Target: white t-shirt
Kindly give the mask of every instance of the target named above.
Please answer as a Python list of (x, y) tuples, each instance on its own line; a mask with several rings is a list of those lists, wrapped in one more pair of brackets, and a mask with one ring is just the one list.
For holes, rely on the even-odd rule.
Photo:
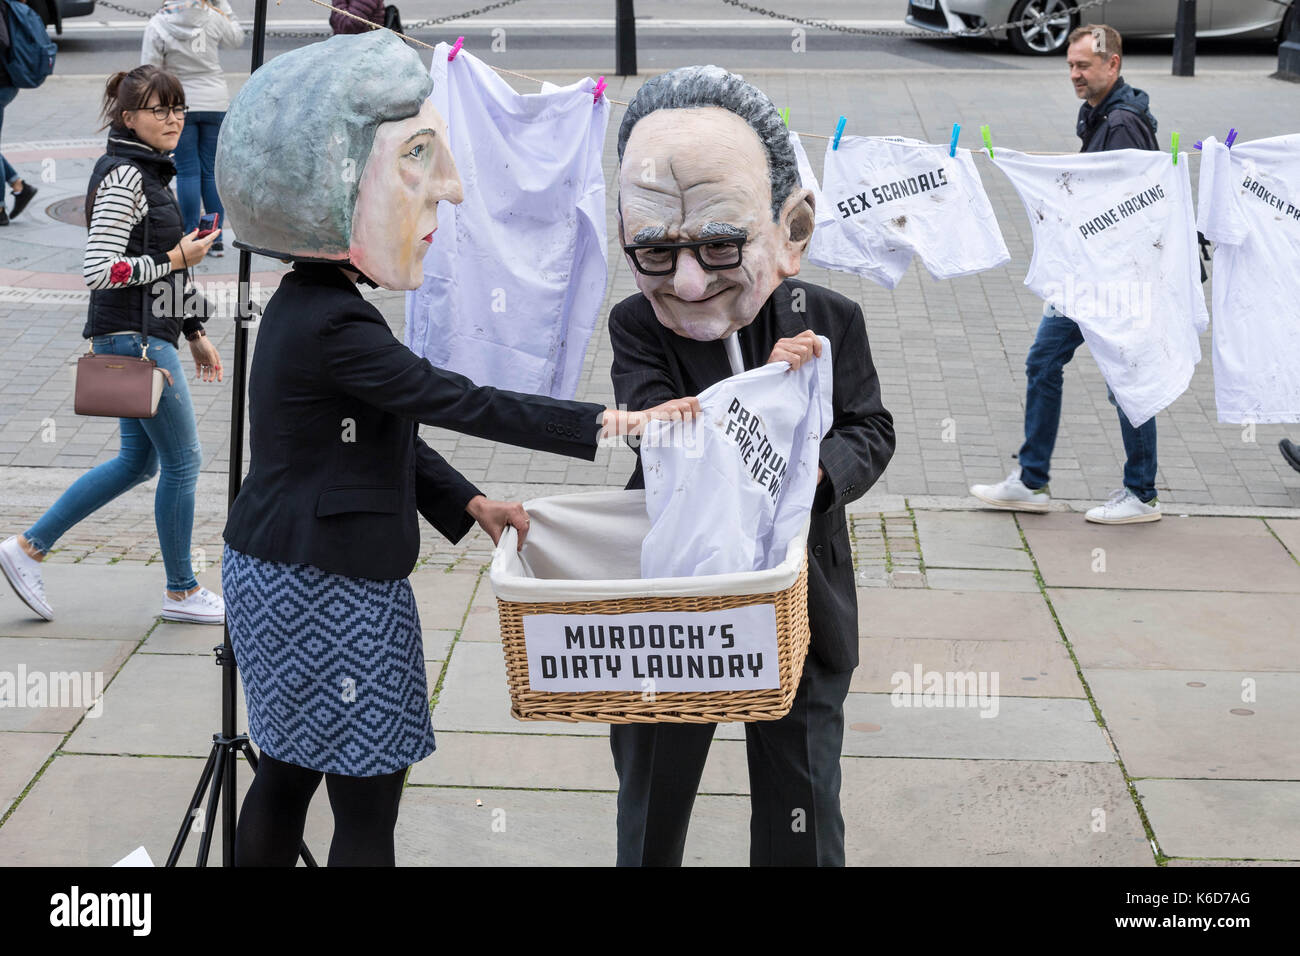
[(593, 105), (594, 82), (589, 78), (567, 87), (525, 95), (517, 94), (491, 69), (464, 49), (449, 64), (447, 44), (441, 43), (432, 55), (433, 103), (444, 118), (464, 192), (462, 204), (439, 204), (439, 228), (425, 257), (423, 285), (407, 295), (406, 345), (436, 366), (463, 374), (478, 384), (569, 399), (576, 394), (587, 346), (597, 321), (607, 279), (605, 189), (601, 160), (610, 101), (604, 96)]
[(816, 488), (821, 440), (833, 423), (833, 375), (829, 341), (822, 337), (822, 355), (791, 372), (786, 361), (767, 364), (719, 382), (698, 395), (702, 414), (689, 423), (652, 422), (644, 433), (640, 449), (651, 529), (643, 542), (641, 564), (643, 579), (741, 572), (771, 568), (784, 560), (786, 548), (808, 518)]
[(1168, 152), (1127, 149), (1072, 155), (1029, 155), (1000, 146), (993, 161), (1009, 176), (1026, 208), (1034, 238), (1034, 252), (1024, 283), (1056, 310), (1076, 322), (1118, 404), (1133, 425), (1138, 427), (1185, 392), (1201, 354), (1198, 336), (1209, 325), (1200, 276), (1187, 161), (1184, 153), (1176, 166)]
[(1213, 362), (1218, 421), (1239, 423), (1300, 422), (1300, 320), (1296, 319), (1300, 301), (1300, 133), (1247, 142), (1237, 142), (1230, 150), (1211, 136), (1203, 142), (1200, 172), (1198, 229), (1216, 245), (1213, 263)]
[(949, 147), (900, 137), (847, 137), (842, 137), (838, 149), (826, 151), (816, 226), (809, 250), (809, 261), (821, 266), (859, 274), (893, 290), (913, 257), (918, 256), (934, 278), (943, 279), (976, 273), (1005, 264), (1011, 259), (969, 150), (960, 149), (950, 157)]

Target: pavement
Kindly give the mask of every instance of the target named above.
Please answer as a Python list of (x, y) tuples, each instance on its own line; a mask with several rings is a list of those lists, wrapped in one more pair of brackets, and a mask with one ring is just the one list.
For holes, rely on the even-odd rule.
[[(979, 512), (967, 486), (1003, 477), (1021, 440), (1025, 360), (1042, 304), (1021, 285), (1032, 247), (1027, 220), (1010, 184), (984, 160), (980, 169), (1013, 259), (1005, 268), (939, 283), (915, 266), (892, 294), (854, 276), (807, 267), (802, 275), (862, 302), (885, 403), (895, 416), (899, 448), (884, 478), (851, 509), (863, 655), (846, 708), (844, 802), (851, 864), (1172, 864), (1300, 861), (1300, 769), (1294, 744), (1300, 662), (1293, 608), (1300, 581), (1300, 479), (1275, 451), (1285, 427), (1217, 424), (1207, 334), (1191, 389), (1158, 418), (1162, 523), (1113, 529), (1085, 524), (1080, 512), (1119, 486), (1123, 454), (1114, 410), (1085, 347), (1066, 371), (1065, 406), (1052, 481), (1056, 510), (1041, 517)], [(143, 843), (156, 861), (164, 859), (220, 718), (213, 629), (158, 622), (163, 576), (152, 525), (152, 483), (133, 490), (68, 532), (46, 565), (55, 622), (37, 623), (11, 593), (0, 594), (0, 674), (102, 674), (103, 702), (0, 709), (0, 864), (110, 864)], [(423, 621), (439, 751), (411, 771), (398, 824), (399, 863), (611, 863), (614, 854), (614, 777), (603, 726), (518, 723), (510, 719), (493, 599), (483, 574), (491, 543), (478, 531), (454, 547), (428, 533), (413, 580)], [(115, 424), (73, 416), (68, 367), (82, 351), (86, 296), (79, 275), (84, 230), (50, 213), (63, 199), (75, 206), (100, 145), (94, 115), (103, 77), (54, 77), (6, 109), (3, 152), (42, 189), (39, 201), (0, 235), (0, 536), (24, 530), (82, 470), (115, 454)], [(850, 133), (895, 133), (946, 142), (952, 123), (992, 126), (994, 141), (1029, 150), (1072, 151), (1075, 102), (1066, 82), (993, 66), (968, 71), (746, 71), (806, 133), (829, 133), (845, 111)], [(1125, 73), (1151, 95), (1164, 140), (1180, 129), (1184, 143), (1235, 126), (1244, 140), (1293, 131), (1300, 88), (1237, 69), (1175, 80), (1165, 70)], [(426, 428), (429, 441), (490, 495), (520, 499), (623, 484), (633, 461), (626, 448), (603, 448), (594, 463), (576, 462)], [(686, 851), (692, 864), (745, 863), (748, 783), (737, 725), (719, 730)], [(230, 386), (192, 384), (204, 453), (194, 539), (201, 581), (218, 588), (230, 411)], [(895, 674), (921, 671), (999, 676), (996, 717), (970, 707), (894, 707)], [(609, 403), (611, 351), (602, 321), (588, 350), (579, 398)], [(315, 801), (307, 841), (323, 857), (330, 830), (328, 805)], [(613, 255), (605, 308), (635, 290), (625, 263)], [(401, 337), (403, 294), (369, 293)], [(265, 299), (283, 267), (255, 258), (253, 268)], [(236, 255), (202, 265), (206, 279), (233, 280)], [(208, 331), (229, 361), (233, 326), (217, 319)], [(626, 101), (639, 80), (610, 78), (610, 96)], [(613, 175), (616, 106), (606, 149), (607, 179)], [(568, 83), (579, 73), (553, 70), (539, 77)], [(806, 139), (816, 169), (826, 142)]]

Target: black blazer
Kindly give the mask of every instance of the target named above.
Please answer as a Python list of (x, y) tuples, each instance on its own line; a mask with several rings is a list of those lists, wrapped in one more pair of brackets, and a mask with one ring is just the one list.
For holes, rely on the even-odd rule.
[(480, 491), (416, 435), (419, 422), (497, 441), (591, 460), (595, 458), (602, 406), (479, 387), (461, 375), (438, 369), (396, 340), (381, 314), (335, 266), (299, 263), (282, 281), (260, 320), (249, 380), (250, 468), (228, 517), (223, 538), (233, 549), (271, 561), (310, 564), (329, 572), (374, 579), (401, 579), (412, 571), (420, 549), (417, 511), (453, 543), (474, 525), (463, 508)]
[[(834, 424), (821, 443), (820, 463), (826, 474), (815, 495), (808, 544), (809, 557), (808, 602), (812, 651), (833, 671), (851, 670), (858, 664), (858, 630), (855, 580), (844, 506), (864, 494), (879, 478), (893, 454), (895, 443), (892, 417), (881, 402), (879, 383), (871, 358), (862, 311), (856, 303), (836, 292), (789, 278), (776, 289), (753, 322), (738, 333), (746, 369), (765, 364), (777, 340), (811, 329), (831, 342), (834, 377), (833, 396)], [(722, 341), (700, 342), (673, 333), (659, 323), (648, 300), (639, 293), (614, 306), (608, 323), (615, 357), (611, 372), (617, 402), (632, 408), (645, 408), (682, 395), (696, 395), (733, 373)], [(643, 488), (640, 456), (627, 488)]]

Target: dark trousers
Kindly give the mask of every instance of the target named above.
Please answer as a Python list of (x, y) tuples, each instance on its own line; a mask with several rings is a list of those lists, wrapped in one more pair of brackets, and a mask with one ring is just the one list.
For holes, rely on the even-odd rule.
[[(831, 672), (810, 653), (790, 713), (780, 720), (745, 723), (751, 795), (750, 865), (844, 866), (844, 824), (840, 809), (840, 758), (844, 729), (843, 710), (852, 672)], [(619, 780), (617, 865), (621, 866), (679, 866), (682, 860), (690, 817), (716, 724), (659, 724), (611, 724), (611, 747)]]
[[(1062, 405), (1063, 369), (1084, 339), (1077, 323), (1048, 305), (1026, 360), (1027, 387), (1025, 421), (1025, 441), (1018, 454), (1022, 481), (1027, 488), (1036, 489), (1048, 484), (1051, 458), (1057, 435)], [(1137, 428), (1133, 427), (1124, 413), (1116, 405), (1126, 457), (1122, 484), (1145, 503), (1156, 497), (1156, 424), (1154, 416)], [(1115, 405), (1114, 397), (1108, 390), (1108, 399)]]

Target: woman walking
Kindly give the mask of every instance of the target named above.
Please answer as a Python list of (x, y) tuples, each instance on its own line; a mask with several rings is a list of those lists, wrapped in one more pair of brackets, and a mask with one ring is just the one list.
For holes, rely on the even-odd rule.
[[(43, 619), (52, 621), (39, 564), (65, 531), (130, 488), (161, 472), (155, 497), (155, 518), (166, 577), (161, 616), (168, 620), (215, 624), (224, 623), (223, 600), (197, 583), (190, 559), (195, 490), (201, 457), (194, 412), (177, 345), (183, 331), (201, 381), (222, 380), (221, 357), (206, 336), (201, 319), (183, 316), (185, 269), (202, 260), (217, 233), (202, 239), (182, 232), (180, 212), (169, 186), (175, 171), (170, 156), (185, 124), (185, 93), (175, 76), (148, 65), (109, 77), (103, 103), (104, 124), (111, 127), (105, 152), (92, 172), (85, 202), (89, 229), (83, 264), (84, 278), (92, 292), (84, 334), (97, 354), (140, 355), (144, 350), (168, 375), (155, 417), (148, 419), (120, 418), (121, 445), (118, 456), (81, 476), (32, 527), (0, 544), (0, 570), (24, 602)], [(143, 338), (147, 312), (148, 340)]]
[(601, 434), (628, 433), (651, 416), (692, 415), (699, 403), (679, 399), (647, 414), (480, 387), (421, 358), (402, 345), (356, 283), (406, 291), (420, 287), (424, 253), (436, 230), (438, 202), (461, 202), (462, 191), (443, 122), (429, 99), (432, 82), (418, 55), (388, 30), (332, 39), (282, 54), (255, 71), (233, 103), (218, 151), (218, 174), (243, 246), (296, 262), (264, 309), (249, 377), (250, 469), (226, 522), (222, 574), (233, 645), (247, 700), (250, 736), (261, 752), (257, 773), (242, 806), (235, 842), (235, 865), (294, 865), (312, 798), (323, 777), (335, 819), (329, 865), (394, 865), (394, 829), (407, 768), (435, 750), (420, 624), (409, 578), (420, 548), (419, 515), (454, 543), (478, 523), (495, 542), (508, 524), (526, 535), (528, 519), (520, 504), (489, 500), (417, 436), (419, 422), (538, 450), (593, 459)]
[[(185, 231), (191, 231), (199, 225), (200, 206), (205, 213), (224, 213), (215, 183), (214, 162), (219, 131), (229, 103), (228, 87), (220, 66), (219, 51), (222, 46), (237, 47), (243, 43), (244, 33), (227, 0), (168, 0), (146, 25), (140, 62), (162, 68), (176, 75), (182, 84), (189, 109), (182, 134), (175, 150), (176, 182)], [(209, 251), (214, 257), (223, 255), (223, 241), (218, 237)]]

